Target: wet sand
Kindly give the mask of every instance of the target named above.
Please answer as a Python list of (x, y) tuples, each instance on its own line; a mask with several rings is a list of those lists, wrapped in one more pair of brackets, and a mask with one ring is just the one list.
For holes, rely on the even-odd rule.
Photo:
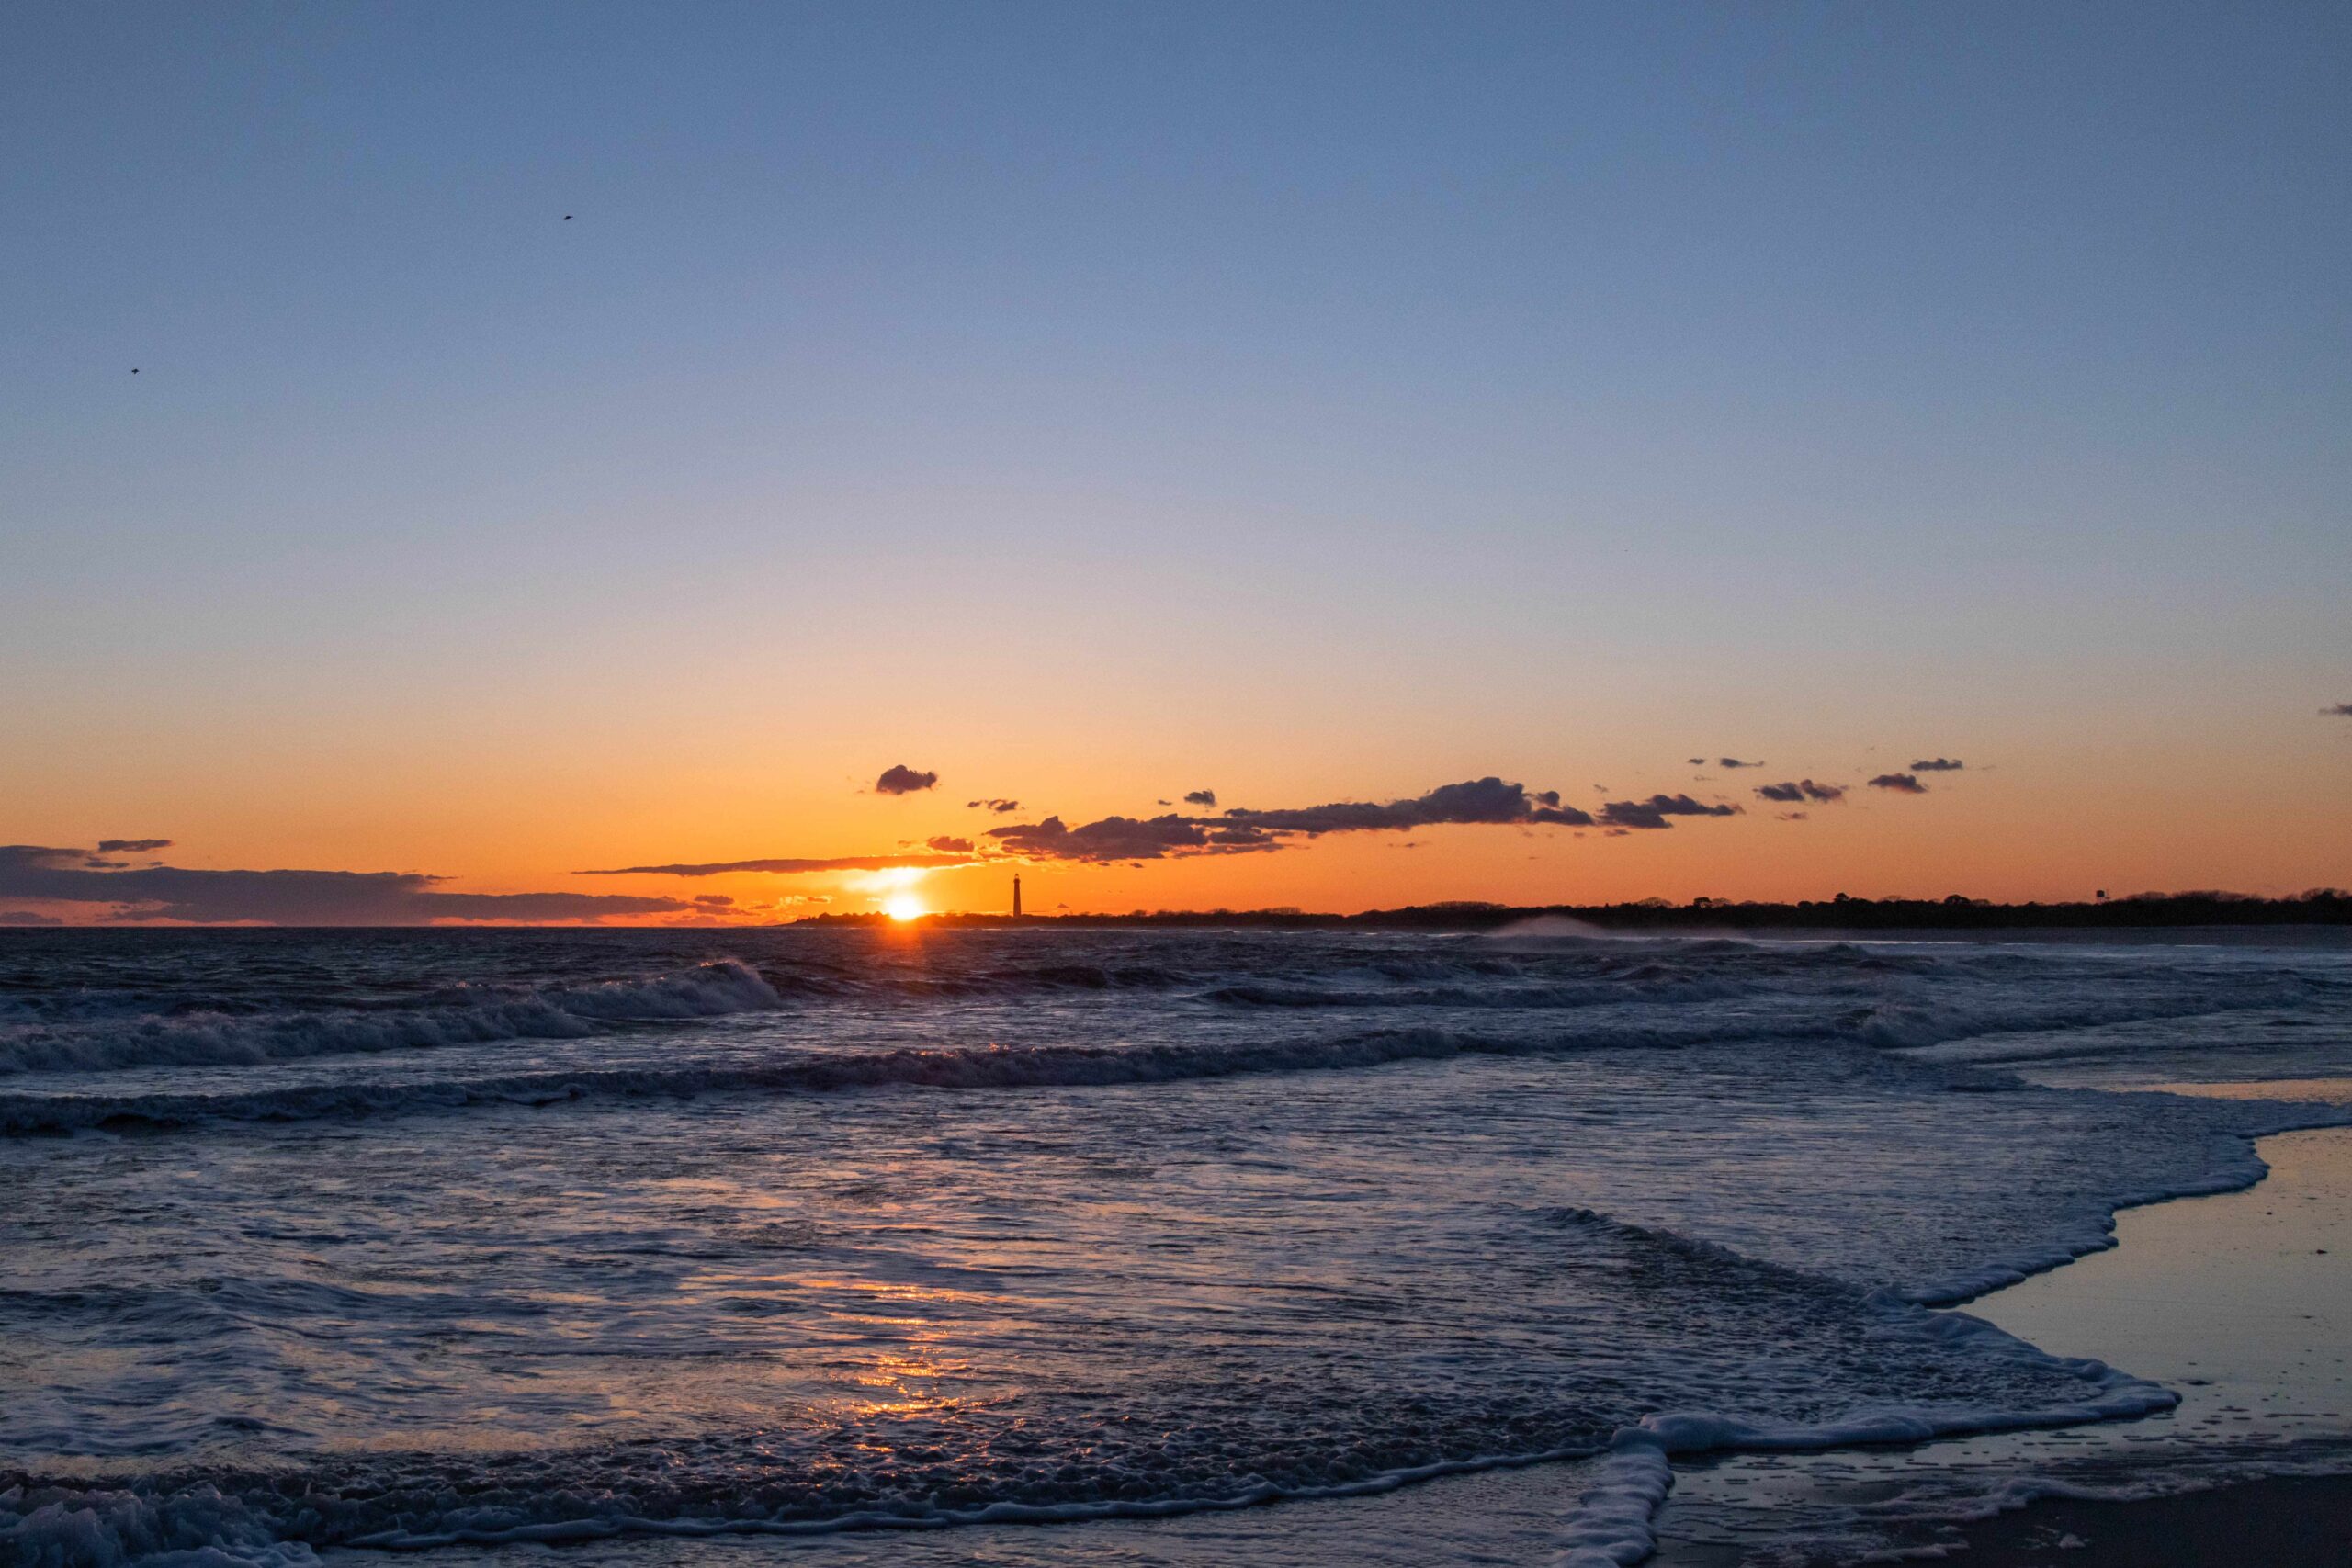
[[(2171, 1419), (2184, 1429), (2262, 1431), (2290, 1441), (2352, 1429), (2352, 1130), (2286, 1134), (2258, 1145), (2273, 1174), (2245, 1192), (2165, 1204), (2119, 1216), (2119, 1248), (2006, 1291), (1971, 1309), (2050, 1350), (2098, 1357), (2180, 1389), (2184, 1403)], [(2352, 1475), (2271, 1478), (2133, 1502), (2050, 1498), (1968, 1529), (1969, 1561), (1995, 1564), (2063, 1562), (2082, 1568), (2164, 1563), (2258, 1562), (2289, 1568), (2352, 1562)], [(2337, 1082), (2178, 1088), (2181, 1092), (2347, 1100), (2352, 1085)]]
[[(2232, 1562), (2337, 1568), (2352, 1560), (2352, 1129), (2335, 1128), (2267, 1137), (2257, 1146), (2272, 1174), (2246, 1191), (2160, 1203), (2118, 1215), (2117, 1247), (1983, 1298), (1962, 1309), (2053, 1353), (2095, 1358), (2178, 1391), (2178, 1409), (2137, 1421), (1817, 1456), (1741, 1455), (1690, 1467), (1658, 1520), (1664, 1568), (1718, 1568), (1747, 1560), (1750, 1550), (1784, 1529), (1815, 1537), (1815, 1562), (1849, 1562), (1891, 1548), (1992, 1565), (2062, 1562), (2082, 1568)], [(2347, 1101), (2352, 1082), (2172, 1087), (2176, 1093)]]
[(1962, 1562), (1992, 1568), (2030, 1564), (2064, 1564), (2066, 1568), (2154, 1568), (2157, 1565), (2258, 1564), (2265, 1568), (2339, 1568), (2352, 1561), (2352, 1477), (2290, 1477), (2258, 1481), (2202, 1492), (2131, 1502), (2050, 1499), (1971, 1528)]

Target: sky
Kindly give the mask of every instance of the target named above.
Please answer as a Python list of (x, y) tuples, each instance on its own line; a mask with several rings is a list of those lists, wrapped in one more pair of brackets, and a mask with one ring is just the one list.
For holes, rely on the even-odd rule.
[[(2352, 545), (2352, 11), (2339, 5), (1245, 5), (47, 4), (0, 13), (0, 919), (770, 919), (912, 897), (930, 908), (1001, 908), (1019, 869), (1031, 911), (1911, 895), (2025, 898), (2208, 886), (2280, 894), (2351, 879)], [(628, 870), (916, 856), (897, 869)]]

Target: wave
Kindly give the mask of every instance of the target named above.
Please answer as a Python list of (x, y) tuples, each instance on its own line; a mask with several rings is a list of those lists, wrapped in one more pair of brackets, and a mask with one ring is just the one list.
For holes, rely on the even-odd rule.
[[(533, 1105), (616, 1099), (684, 1099), (710, 1093), (822, 1093), (861, 1089), (998, 1089), (1155, 1084), (1261, 1074), (1363, 1070), (1408, 1062), (1470, 1056), (1551, 1056), (1605, 1050), (1681, 1049), (1713, 1043), (1796, 1044), (1834, 1042), (1844, 1036), (1838, 1028), (1759, 1030), (1745, 1035), (1686, 1020), (1539, 1036), (1477, 1033), (1433, 1027), (1372, 1031), (1332, 1037), (1109, 1047), (1080, 1045), (889, 1050), (800, 1055), (754, 1063), (609, 1068), (577, 1067), (448, 1080), (316, 1083), (239, 1091), (110, 1095), (94, 1092), (0, 1095), (0, 1134), (60, 1133), (114, 1125), (177, 1126), (206, 1121), (301, 1121), (438, 1111), (497, 1104)], [(1975, 1089), (2015, 1088), (2014, 1077), (1921, 1063), (1896, 1067), (1919, 1082)]]
[[(1700, 1272), (1662, 1283), (1720, 1278), (1785, 1291), (1796, 1313), (1829, 1312), (1858, 1334), (1857, 1350), (1894, 1393), (1784, 1421), (1681, 1406), (1596, 1420), (1571, 1403), (1548, 1417), (1472, 1402), (1432, 1427), (1425, 1406), (1401, 1429), (1380, 1409), (1295, 1427), (1304, 1408), (1264, 1428), (1224, 1425), (1211, 1409), (1197, 1430), (1161, 1419), (1063, 1434), (1086, 1441), (1057, 1457), (1031, 1439), (1005, 1447), (977, 1432), (972, 1441), (894, 1450), (881, 1471), (857, 1427), (786, 1443), (778, 1432), (719, 1433), (533, 1454), (359, 1456), (249, 1472), (163, 1473), (110, 1484), (70, 1477), (0, 1476), (0, 1554), (62, 1568), (311, 1568), (322, 1549), (424, 1550), (464, 1544), (579, 1542), (621, 1537), (810, 1536), (845, 1530), (1157, 1517), (1248, 1507), (1277, 1500), (1363, 1496), (1446, 1475), (1580, 1460), (1590, 1463), (1560, 1537), (1561, 1562), (1579, 1567), (1637, 1561), (1654, 1547), (1651, 1518), (1671, 1487), (1674, 1459), (1731, 1450), (1816, 1450), (2143, 1416), (2177, 1404), (2174, 1393), (2092, 1360), (2052, 1357), (1984, 1323), (1758, 1260), (1714, 1245), (1577, 1209), (1546, 1217), (1632, 1261), (1658, 1256)], [(1992, 1378), (1972, 1396), (1953, 1382), (1965, 1368)]]
[(1480, 988), (1464, 986), (1424, 986), (1396, 989), (1335, 989), (1313, 985), (1251, 983), (1219, 986), (1203, 993), (1203, 999), (1227, 1006), (1274, 1009), (1343, 1009), (1436, 1007), (1544, 1010), (1568, 1010), (1614, 1005), (1685, 1003), (1737, 999), (1756, 993), (1755, 987), (1726, 980), (1657, 976), (1639, 981)]
[(1151, 964), (1106, 964), (1069, 962), (983, 971), (972, 974), (913, 974), (902, 972), (870, 974), (834, 983), (831, 989), (857, 993), (901, 996), (913, 998), (956, 998), (1066, 992), (1167, 989), (1189, 983), (1189, 976), (1178, 971)]
[(19, 1025), (0, 1030), (0, 1074), (104, 1071), (171, 1066), (257, 1065), (329, 1055), (370, 1054), (510, 1040), (579, 1038), (618, 1025), (707, 1018), (782, 1007), (782, 998), (759, 972), (741, 962), (725, 960), (646, 979), (527, 988), (454, 987), (438, 993), (425, 1005), (237, 1015), (217, 1012), (136, 1016), (74, 1023)]
[[(2000, 1060), (1977, 1063), (1917, 1047), (2019, 1030), (2064, 1030), (2177, 1015), (2155, 1000), (2123, 1000), (2038, 1008), (1871, 1005), (1838, 1010), (1785, 1006), (1722, 1015), (1669, 1008), (1592, 1016), (1570, 1028), (1474, 1030), (1429, 1024), (1279, 1038), (1213, 1037), (1142, 1043), (775, 1051), (761, 1059), (724, 1058), (602, 1067), (584, 1064), (461, 1077), (342, 1078), (248, 1089), (0, 1093), (0, 1135), (72, 1132), (113, 1125), (170, 1127), (211, 1121), (286, 1122), (407, 1114), (477, 1107), (746, 1093), (824, 1093), (863, 1089), (1000, 1089), (1158, 1084), (1262, 1074), (1350, 1071), (1465, 1056), (1544, 1057), (1623, 1050), (1860, 1048), (1846, 1069), (1897, 1075), (1920, 1087), (2006, 1091), (2024, 1085)], [(598, 987), (492, 1005), (384, 1014), (308, 1015), (215, 1029), (190, 1025), (85, 1037), (81, 1067), (261, 1062), (525, 1037), (571, 1037), (632, 1022), (702, 1018), (783, 1005), (770, 982), (740, 964), (713, 964), (647, 984)], [(1324, 993), (1302, 999), (1251, 994), (1228, 1003), (1283, 1009), (1366, 1005)]]

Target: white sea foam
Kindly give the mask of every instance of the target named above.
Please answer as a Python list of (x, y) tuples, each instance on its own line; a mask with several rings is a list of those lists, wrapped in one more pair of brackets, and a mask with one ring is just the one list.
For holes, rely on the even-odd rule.
[[(328, 1526), (300, 1501), (264, 1491), (241, 1499), (203, 1485), (159, 1495), (122, 1490), (14, 1487), (0, 1494), (0, 1542), (24, 1562), (56, 1568), (292, 1568), (312, 1562), (314, 1547), (334, 1544), (408, 1551), (461, 1544), (567, 1543), (621, 1536), (819, 1535), (854, 1530), (1157, 1517), (1255, 1506), (1268, 1502), (1364, 1495), (1448, 1476), (1592, 1456), (1592, 1467), (1557, 1535), (1561, 1568), (1601, 1568), (1641, 1562), (1655, 1549), (1654, 1515), (1673, 1486), (1672, 1459), (1732, 1450), (1814, 1450), (2129, 1417), (2171, 1407), (2177, 1395), (2094, 1361), (2052, 1358), (1964, 1314), (1931, 1313), (1882, 1295), (1871, 1307), (1888, 1341), (1966, 1347), (1997, 1360), (2062, 1371), (2082, 1388), (2076, 1399), (2028, 1407), (1863, 1404), (1822, 1423), (1759, 1423), (1697, 1410), (1657, 1413), (1594, 1445), (1454, 1460), (1381, 1471), (1330, 1484), (1258, 1483), (1175, 1495), (1080, 1497), (1041, 1504), (1004, 1498), (967, 1506), (859, 1506), (866, 1488), (850, 1475), (835, 1506), (774, 1517), (747, 1507), (668, 1515), (628, 1495), (546, 1499), (539, 1509), (520, 1509), (511, 1498), (475, 1506), (371, 1482), (372, 1500)], [(1665, 1236), (1698, 1256), (1723, 1255), (1721, 1249)]]

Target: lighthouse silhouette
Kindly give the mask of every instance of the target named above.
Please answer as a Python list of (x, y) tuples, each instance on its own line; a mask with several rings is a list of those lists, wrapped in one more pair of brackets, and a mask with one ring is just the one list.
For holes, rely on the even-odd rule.
[(1021, 878), (1016, 874), (1012, 880), (1012, 915), (1015, 919), (1022, 918), (1022, 907)]

